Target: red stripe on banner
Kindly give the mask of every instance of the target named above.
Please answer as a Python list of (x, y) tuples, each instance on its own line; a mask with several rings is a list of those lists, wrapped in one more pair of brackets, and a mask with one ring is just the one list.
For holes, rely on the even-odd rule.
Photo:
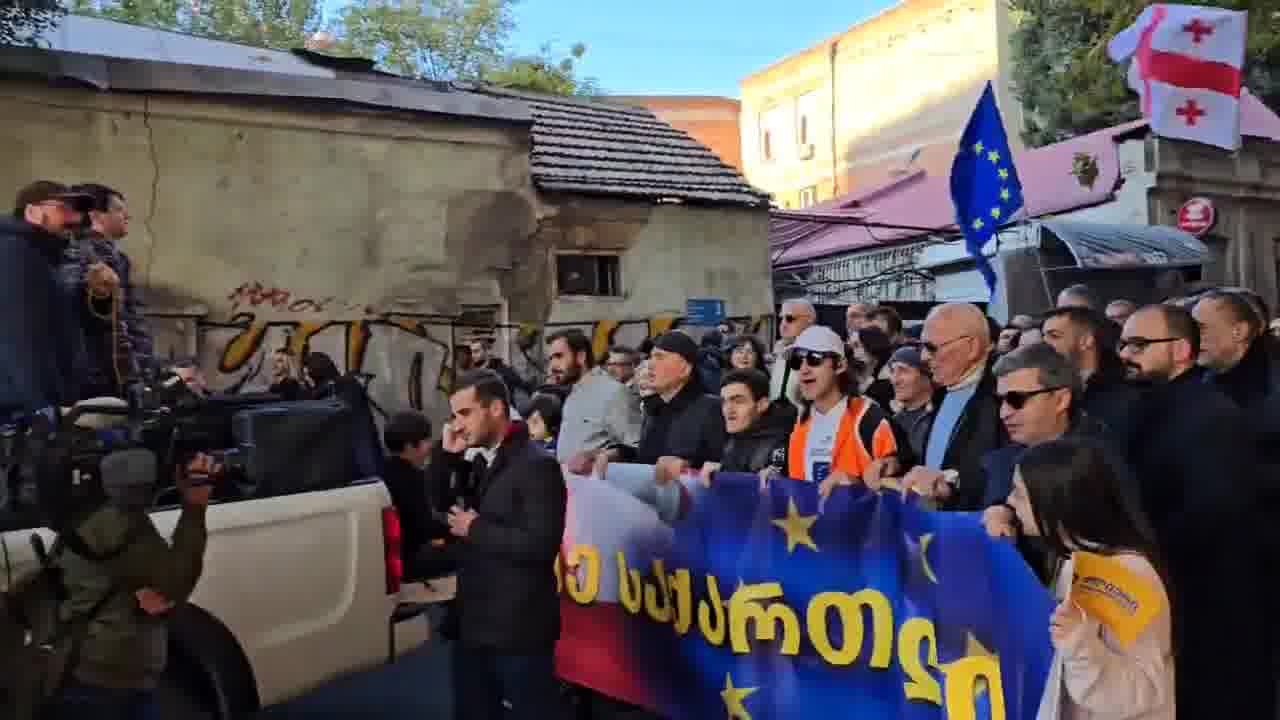
[(1187, 55), (1152, 50), (1147, 58), (1147, 64), (1143, 67), (1144, 78), (1159, 81), (1184, 89), (1196, 89), (1212, 91), (1238, 98), (1240, 94), (1242, 76), (1240, 69), (1224, 63), (1201, 60)]
[(1152, 44), (1154, 35), (1158, 27), (1167, 18), (1167, 8), (1160, 6), (1154, 7), (1150, 24), (1141, 32), (1138, 46), (1134, 60), (1137, 64), (1139, 75), (1143, 82), (1143, 90), (1141, 96), (1141, 104), (1143, 115), (1149, 118), (1151, 113), (1151, 91), (1150, 58), (1153, 53)]
[(589, 688), (610, 697), (658, 712), (658, 700), (642, 669), (634, 666), (634, 652), (627, 642), (626, 613), (619, 604), (595, 604), (584, 606), (562, 596), (561, 601), (561, 636), (556, 649), (556, 667), (558, 676), (568, 682)]

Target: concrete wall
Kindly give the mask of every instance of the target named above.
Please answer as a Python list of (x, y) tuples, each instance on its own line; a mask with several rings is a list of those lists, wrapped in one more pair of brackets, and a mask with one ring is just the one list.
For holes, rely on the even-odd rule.
[(1177, 212), (1185, 202), (1193, 197), (1203, 197), (1212, 201), (1216, 210), (1216, 224), (1203, 239), (1214, 253), (1213, 262), (1205, 268), (1203, 279), (1210, 282), (1249, 288), (1257, 292), (1274, 308), (1280, 300), (1280, 287), (1277, 245), (1280, 241), (1280, 144), (1246, 136), (1240, 152), (1230, 153), (1189, 142), (1149, 138), (1149, 152), (1157, 174), (1156, 187), (1150, 191), (1150, 217), (1153, 224), (1177, 225)]
[[(463, 124), (443, 118), (366, 113), (287, 110), (271, 105), (110, 94), (5, 81), (0, 106), (8, 124), (0, 137), (0, 186), (15, 189), (35, 178), (104, 182), (125, 192), (133, 220), (124, 248), (132, 256), (162, 354), (197, 354), (214, 387), (262, 388), (267, 382), (269, 353), (280, 346), (330, 353), (341, 369), (373, 373), (373, 397), (389, 411), (415, 406), (439, 418), (446, 412), (453, 347), (475, 333), (498, 336), (498, 352), (532, 375), (542, 371), (542, 333), (577, 326), (596, 337), (601, 348), (614, 341), (634, 345), (679, 323), (689, 296), (725, 298), (729, 314), (768, 333), (772, 304), (765, 211), (567, 197), (539, 198), (531, 183), (527, 127)], [(591, 249), (620, 253), (625, 294), (618, 298), (556, 298), (553, 277), (555, 251)], [(496, 325), (482, 331), (459, 322), (460, 313), (490, 309)]]
[[(198, 352), (216, 387), (250, 378), (250, 387), (263, 381), (262, 363), (270, 349), (289, 343), (331, 353), (340, 366), (359, 367), (379, 375), (374, 394), (399, 407), (417, 384), (418, 401), (430, 409), (441, 407), (436, 387), (450, 348), (450, 324), (436, 322), (467, 305), (502, 304), (502, 269), (529, 262), (519, 257), (536, 226), (535, 201), (529, 173), (527, 127), (454, 123), (446, 118), (348, 112), (287, 110), (273, 105), (88, 92), (5, 81), (0, 106), (7, 128), (0, 136), (0, 186), (15, 189), (35, 178), (104, 182), (126, 193), (134, 221), (125, 244), (153, 313), (161, 352)], [(550, 300), (525, 311), (545, 317)]]
[[(1007, 41), (1008, 23), (1006, 4), (997, 0), (908, 0), (821, 44), (784, 59), (742, 80), (742, 148), (745, 173), (751, 184), (773, 193), (780, 206), (799, 208), (801, 189), (815, 188), (818, 202), (890, 180), (893, 168), (906, 168), (916, 150), (921, 150), (911, 168), (949, 169), (955, 145), (986, 81), (994, 80), (999, 104), (1015, 147), (1021, 122), (1021, 109), (1011, 95)], [(772, 159), (763, 156), (763, 134), (770, 130)], [(808, 141), (800, 142), (800, 118), (806, 118)], [(802, 151), (805, 143), (814, 146), (811, 156)]]

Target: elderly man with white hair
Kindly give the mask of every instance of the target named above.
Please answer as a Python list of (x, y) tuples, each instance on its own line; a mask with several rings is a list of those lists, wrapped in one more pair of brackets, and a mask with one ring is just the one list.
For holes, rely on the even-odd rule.
[(933, 402), (936, 412), (925, 446), (924, 459), (903, 478), (903, 485), (936, 500), (942, 509), (969, 511), (981, 509), (987, 480), (980, 459), (988, 452), (1006, 446), (1010, 440), (1000, 416), (1000, 402), (995, 391), (996, 382), (991, 369), (992, 339), (987, 318), (977, 306), (965, 303), (949, 303), (937, 307), (927, 316), (923, 333), (923, 357), (930, 367), (934, 383), (940, 388)]
[(799, 393), (798, 384), (798, 376), (789, 369), (786, 357), (792, 345), (802, 332), (815, 324), (817, 317), (816, 309), (810, 301), (803, 299), (793, 299), (783, 302), (779, 318), (780, 338), (774, 348), (773, 354), (775, 359), (771, 373), (770, 398), (774, 400), (785, 398), (799, 409), (804, 403)]

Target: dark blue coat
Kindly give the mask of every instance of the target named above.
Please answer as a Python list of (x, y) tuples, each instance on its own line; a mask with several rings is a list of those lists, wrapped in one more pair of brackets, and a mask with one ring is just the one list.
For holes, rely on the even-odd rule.
[(86, 328), (95, 321), (87, 306), (84, 287), (63, 282), (58, 271), (67, 242), (27, 222), (4, 216), (0, 221), (0, 413), (26, 412), (55, 405), (66, 405), (78, 400), (78, 387), (83, 369), (83, 338)]

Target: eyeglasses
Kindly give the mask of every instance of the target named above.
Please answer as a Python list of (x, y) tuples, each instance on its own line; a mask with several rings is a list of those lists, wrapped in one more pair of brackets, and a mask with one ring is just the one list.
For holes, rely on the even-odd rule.
[(1004, 404), (1008, 404), (1013, 410), (1021, 410), (1032, 397), (1062, 389), (1066, 386), (1056, 386), (1036, 390), (1026, 391), (1010, 391), (1004, 394), (997, 394), (996, 396), (999, 401)]
[(804, 365), (814, 368), (822, 366), (827, 359), (834, 359), (839, 356), (833, 353), (806, 352), (804, 353), (793, 353), (788, 360), (788, 365), (792, 371), (798, 370)]
[(938, 354), (942, 349), (954, 343), (964, 340), (972, 338), (972, 335), (963, 335), (938, 344), (925, 341), (920, 343), (919, 347), (924, 351), (934, 355)]
[(1117, 353), (1122, 353), (1130, 348), (1135, 353), (1142, 353), (1152, 345), (1175, 342), (1184, 338), (1147, 338), (1134, 336), (1134, 337), (1121, 338), (1117, 343)]

